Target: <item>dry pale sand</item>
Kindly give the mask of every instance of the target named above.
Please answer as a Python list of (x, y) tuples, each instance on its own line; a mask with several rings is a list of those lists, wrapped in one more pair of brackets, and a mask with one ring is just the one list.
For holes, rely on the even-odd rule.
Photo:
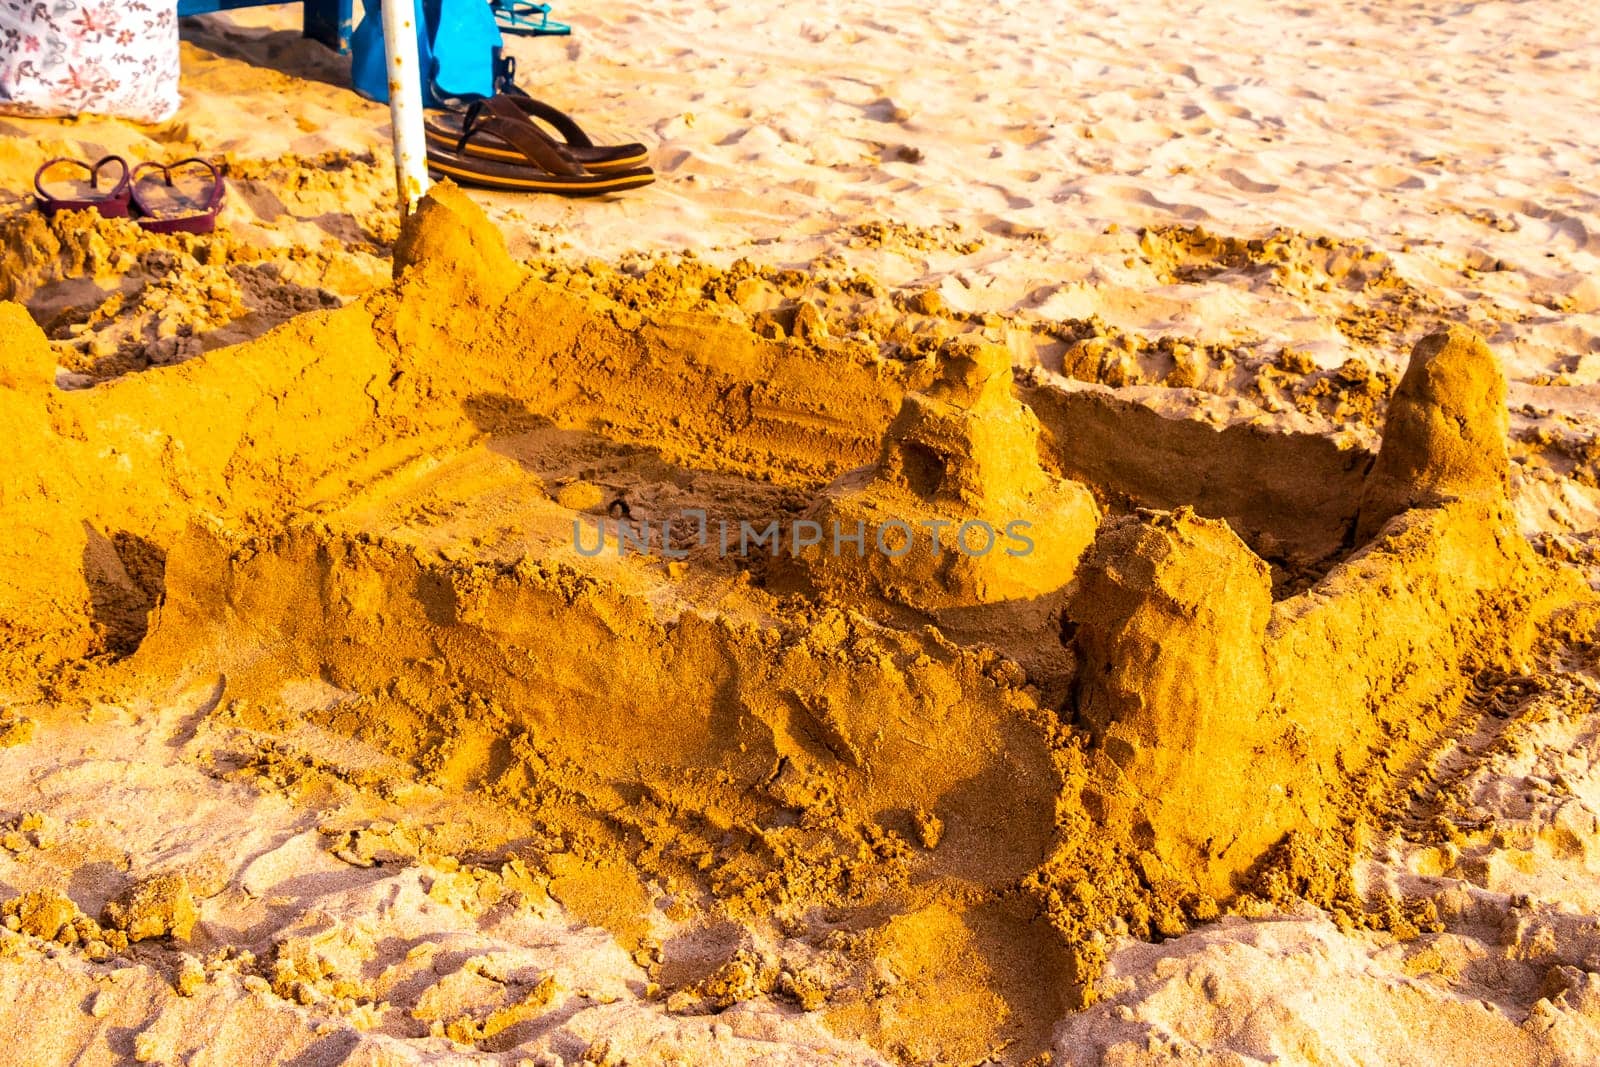
[[(736, 312), (764, 331), (787, 269), (830, 280), (842, 340), (921, 354), (927, 321), (973, 323), (1011, 351), (1030, 388), (1109, 392), (1171, 416), (1375, 448), (1388, 397), (1415, 341), (1443, 323), (1469, 324), (1488, 340), (1508, 379), (1510, 496), (1518, 526), (1540, 552), (1600, 586), (1600, 144), (1592, 135), (1600, 50), (1585, 3), (1087, 5), (666, 2), (558, 10), (574, 37), (514, 41), (523, 86), (578, 113), (596, 133), (648, 142), (661, 181), (637, 194), (586, 203), (472, 193), (535, 275), (647, 278), (700, 269), (750, 281)], [(871, 1020), (811, 1004), (801, 981), (848, 986), (839, 955), (797, 934), (675, 906), (666, 883), (596, 876), (612, 859), (544, 849), (530, 870), (492, 797), (464, 790), (318, 715), (348, 695), (305, 688), (239, 707), (224, 677), (151, 690), (11, 672), (0, 740), (0, 900), (24, 900), (0, 943), (0, 1016), (18, 1036), (0, 1061), (21, 1064), (751, 1063), (1017, 1062), (1071, 1064), (1592, 1064), (1600, 1061), (1600, 667), (1592, 640), (1527, 646), (1463, 699), (1478, 718), (1458, 721), (1352, 850), (1349, 872), (1365, 898), (1427, 902), (1426, 923), (1352, 924), (1346, 899), (1310, 883), (1152, 943), (1109, 927), (1093, 1005), (1076, 1012), (1017, 990), (1053, 980), (1001, 954), (936, 1012), (902, 990), (966, 958), (905, 960), (891, 947), (867, 968), (884, 1005)], [(0, 118), (1, 296), (23, 303), (48, 336), (67, 391), (207, 356), (302, 315), (355, 302), (388, 283), (396, 235), (385, 109), (343, 89), (345, 63), (293, 34), (296, 7), (200, 19), (185, 28), (184, 108), (166, 127)], [(224, 237), (208, 245), (36, 220), (24, 190), (41, 159), (113, 151), (144, 159), (218, 154), (231, 165)], [(588, 441), (549, 450), (517, 440), (408, 462), (441, 501), (511, 484), (514, 458), (553, 486), (592, 480), (649, 494), (653, 478)], [(119, 945), (56, 932), (152, 877), (175, 874), (152, 911), (187, 934)], [(362, 532), (410, 530), (431, 505), (388, 489), (388, 469), (343, 497), (317, 482), (319, 515)]]

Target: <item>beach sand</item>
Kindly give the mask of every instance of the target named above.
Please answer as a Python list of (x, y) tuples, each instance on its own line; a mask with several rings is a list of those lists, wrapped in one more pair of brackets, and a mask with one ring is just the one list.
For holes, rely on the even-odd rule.
[[(7, 427), (0, 555), (0, 1014), (20, 1036), (7, 1063), (1133, 1064), (1588, 1064), (1600, 1061), (1600, 717), (1600, 150), (1590, 132), (1600, 53), (1580, 3), (1278, 5), (741, 5), (668, 3), (556, 12), (574, 36), (512, 41), (521, 84), (607, 139), (645, 141), (659, 181), (630, 195), (580, 202), (447, 189), (401, 232), (386, 109), (346, 89), (348, 62), (297, 36), (298, 8), (262, 8), (185, 22), (183, 108), (165, 126), (0, 117), (0, 424)], [(716, 521), (1033, 518), (1051, 537), (1025, 570), (996, 561), (930, 569), (691, 553), (587, 556), (579, 534), (698, 509)], [(215, 237), (149, 236), (127, 222), (38, 215), (28, 185), (48, 157), (224, 160), (229, 194)]]

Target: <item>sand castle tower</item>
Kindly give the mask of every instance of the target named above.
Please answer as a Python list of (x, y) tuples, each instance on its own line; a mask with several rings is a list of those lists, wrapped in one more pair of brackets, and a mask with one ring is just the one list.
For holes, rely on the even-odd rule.
[[(908, 393), (885, 435), (878, 463), (835, 481), (805, 518), (821, 526), (821, 541), (787, 557), (778, 573), (810, 588), (930, 610), (1037, 598), (1060, 590), (1072, 579), (1078, 560), (1093, 538), (1100, 513), (1087, 487), (1051, 476), (1039, 465), (1037, 417), (1014, 397), (1010, 355), (1001, 347), (958, 338), (941, 349), (941, 373), (926, 393)], [(851, 539), (861, 532), (861, 550)]]
[(1269, 569), (1223, 520), (1203, 519), (1184, 507), (1175, 512), (1148, 512), (1107, 521), (1084, 561), (1068, 612), (1074, 623), (1079, 663), (1075, 705), (1077, 724), (1089, 731), (1104, 769), (1101, 785), (1092, 785), (1083, 795), (1098, 822), (1141, 840), (1160, 860), (1204, 892), (1227, 897), (1234, 868), (1213, 858), (1227, 852), (1248, 862), (1263, 853), (1300, 815), (1271, 784), (1285, 777), (1282, 755), (1266, 742), (1272, 694), (1267, 635), (1273, 609)]
[(1509, 490), (1507, 389), (1502, 371), (1483, 338), (1466, 327), (1452, 326), (1423, 338), (1414, 346), (1406, 371), (1389, 405), (1380, 452), (1364, 484), (1357, 526), (1357, 543), (1372, 539), (1391, 518), (1410, 508), (1434, 506), (1453, 499), (1504, 500)]

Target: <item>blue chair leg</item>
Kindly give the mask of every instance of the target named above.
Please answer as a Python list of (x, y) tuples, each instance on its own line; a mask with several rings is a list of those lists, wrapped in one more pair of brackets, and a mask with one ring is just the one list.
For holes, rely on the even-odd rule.
[(352, 0), (303, 0), (303, 31), (305, 36), (320, 41), (341, 54), (349, 53), (353, 18)]

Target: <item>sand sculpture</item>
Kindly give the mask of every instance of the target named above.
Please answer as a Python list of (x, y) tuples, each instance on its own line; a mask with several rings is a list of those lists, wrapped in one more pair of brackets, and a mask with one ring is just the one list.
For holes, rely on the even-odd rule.
[[(803, 583), (860, 601), (874, 597), (925, 610), (1030, 599), (1065, 589), (1098, 524), (1099, 510), (1087, 487), (1049, 475), (1039, 464), (1039, 420), (1015, 398), (1009, 353), (997, 345), (958, 341), (947, 345), (939, 356), (941, 374), (926, 393), (909, 393), (886, 431), (877, 464), (850, 473), (831, 486), (807, 515), (828, 535), (790, 558)], [(836, 531), (869, 530), (873, 542), (863, 552), (839, 543)]]
[[(1282, 866), (1310, 854), (1295, 842), (1343, 839), (1383, 811), (1376, 785), (1401, 775), (1459, 715), (1474, 672), (1516, 662), (1542, 628), (1593, 624), (1588, 590), (1532, 553), (1507, 514), (1504, 385), (1484, 343), (1457, 329), (1418, 344), (1357, 499), (1323, 500), (1318, 535), (1264, 510), (1235, 529), (1221, 476), (1175, 509), (1138, 509), (1141, 487), (1175, 491), (1135, 457), (1073, 451), (1072, 399), (1041, 399), (1047, 433), (1027, 406), (997, 349), (961, 343), (922, 363), (875, 365), (684, 312), (665, 317), (563, 292), (521, 273), (475, 207), (443, 186), (410, 222), (395, 253), (397, 284), (346, 308), (300, 318), (250, 344), (83, 392), (53, 390), (48, 347), (20, 307), (1, 305), (0, 415), (11, 434), (0, 516), (23, 536), (0, 548), (7, 671), (70, 686), (87, 652), (129, 652), (95, 681), (148, 691), (223, 677), (228, 699), (274, 722), (305, 721), (376, 744), (439, 784), (490, 796), (512, 817), (585, 843), (582, 862), (696, 889), (699, 907), (833, 945), (844, 930), (857, 962), (900, 960), (898, 985), (786, 991), (908, 1061), (977, 1058), (1014, 1034), (1004, 1006), (1049, 993), (1040, 1015), (1089, 999), (1104, 930), (1172, 934), (1244, 894), (1297, 884)], [(611, 492), (573, 491), (600, 466), (629, 481), (634, 509), (785, 505), (814, 518), (1033, 519), (1037, 557), (966, 557), (920, 570), (883, 557), (739, 561), (702, 548), (681, 559), (575, 551), (572, 522), (600, 524)], [(1247, 542), (1329, 547), (1307, 591), (1276, 599), (1271, 569)], [(1050, 607), (987, 617), (1004, 642), (928, 624), (941, 610), (1042, 600)], [(1054, 648), (1037, 673), (994, 646)], [(1108, 470), (1117, 481), (1086, 487), (1049, 470)], [(1352, 483), (1345, 452), (1310, 492)], [(873, 610), (880, 601), (925, 613), (911, 620)], [(753, 969), (750, 990), (778, 989)]]

